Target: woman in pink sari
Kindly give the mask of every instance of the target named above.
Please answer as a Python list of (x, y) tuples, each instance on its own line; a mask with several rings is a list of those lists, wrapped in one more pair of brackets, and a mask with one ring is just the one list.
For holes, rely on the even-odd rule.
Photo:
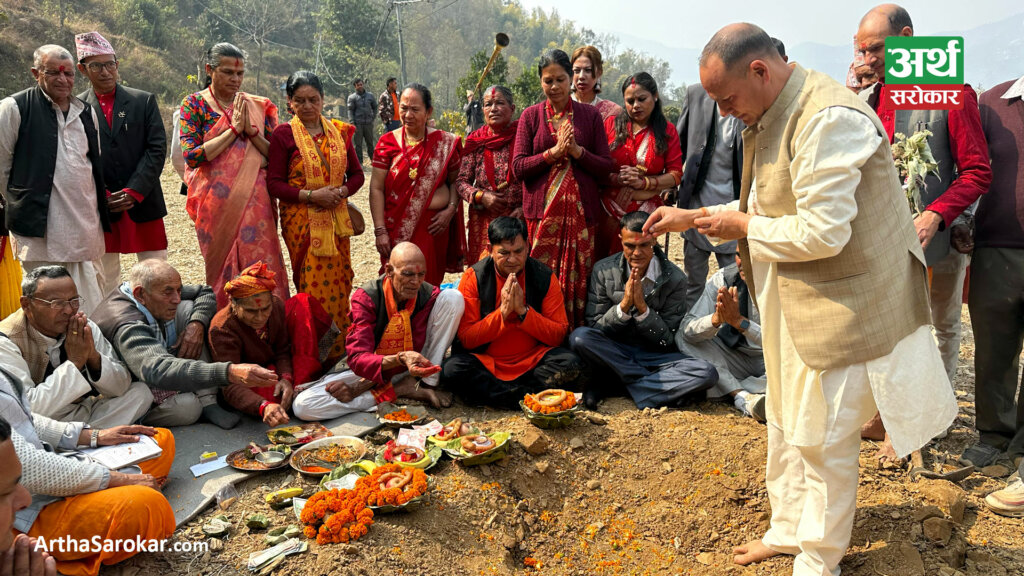
[(461, 141), (458, 136), (427, 126), (432, 110), (432, 101), (429, 89), (413, 82), (405, 87), (400, 97), (399, 112), (403, 124), (401, 128), (384, 134), (378, 141), (374, 154), (369, 198), (377, 249), (381, 256), (382, 264), (387, 262), (393, 246), (406, 241), (416, 244), (424, 254), (427, 263), (426, 282), (436, 286), (440, 285), (446, 272), (461, 272), (465, 261), (466, 239), (460, 198), (452, 189), (459, 172), (461, 157)]
[[(277, 231), (276, 205), (267, 192), (265, 168), (270, 135), (278, 122), (276, 106), (267, 99), (239, 91), (244, 73), (244, 52), (229, 43), (218, 43), (207, 52), (206, 72), (210, 81), (208, 87), (185, 98), (182, 104), (180, 125), (181, 145), (187, 165), (185, 179), (188, 189), (186, 208), (194, 223), (206, 270), (206, 283), (213, 287), (220, 308), (229, 302), (222, 286), (260, 259), (279, 277), (286, 278)], [(274, 293), (283, 300), (289, 297), (287, 283), (280, 282)]]

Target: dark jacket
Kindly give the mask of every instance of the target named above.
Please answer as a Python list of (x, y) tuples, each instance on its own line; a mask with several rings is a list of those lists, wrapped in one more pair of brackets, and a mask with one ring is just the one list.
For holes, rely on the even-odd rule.
[(587, 326), (597, 328), (616, 341), (627, 342), (659, 351), (675, 351), (674, 336), (686, 311), (685, 301), (687, 280), (683, 271), (670, 261), (659, 247), (655, 247), (655, 256), (661, 267), (661, 272), (651, 293), (645, 297), (649, 313), (640, 323), (633, 318), (620, 319), (617, 310), (625, 292), (625, 284), (629, 274), (628, 264), (621, 252), (603, 259), (595, 264), (590, 279), (585, 314)]
[[(742, 147), (742, 133), (744, 126), (740, 120), (731, 116), (725, 121), (733, 123), (732, 141), (721, 141), (721, 134), (717, 131), (719, 112), (716, 102), (711, 99), (700, 84), (688, 85), (677, 127), (684, 164), (684, 169), (677, 200), (678, 207), (691, 209), (723, 203), (739, 198), (743, 154)], [(731, 146), (732, 174), (732, 187), (733, 193), (731, 198), (711, 197), (707, 194), (702, 195), (711, 163), (713, 150)], [(693, 228), (683, 233), (686, 240), (703, 250), (718, 253), (732, 253), (737, 251), (735, 240), (715, 246)], [(714, 147), (705, 154), (708, 144), (712, 143), (711, 130), (713, 126), (716, 131), (714, 137)]]
[[(5, 214), (6, 226), (10, 231), (26, 237), (44, 237), (46, 232), (49, 201), (53, 188), (53, 181), (58, 146), (57, 119), (51, 102), (38, 85), (11, 96), (19, 108), (20, 120), (18, 138), (13, 152), (12, 165), (5, 195)], [(91, 161), (101, 225), (106, 232), (110, 229), (103, 178), (99, 142), (90, 107), (86, 106), (80, 116), (88, 142), (87, 158)]]
[[(524, 216), (529, 219), (539, 219), (543, 217), (547, 181), (552, 167), (543, 157), (544, 152), (555, 145), (556, 141), (550, 132), (545, 117), (545, 101), (525, 109), (519, 120), (514, 148), (513, 167), (514, 176), (524, 184), (523, 197)], [(599, 184), (615, 166), (610, 154), (601, 114), (597, 109), (590, 105), (572, 102), (573, 122), (576, 142), (585, 150), (579, 160), (571, 160), (573, 173), (577, 183), (580, 197), (587, 223), (594, 224), (601, 213)]]
[[(113, 192), (129, 188), (145, 198), (127, 212), (132, 221), (140, 223), (161, 219), (167, 214), (160, 179), (167, 151), (167, 140), (156, 97), (149, 93), (120, 85), (116, 87), (112, 120), (112, 126), (108, 126), (96, 95), (91, 88), (78, 96), (93, 108), (99, 121), (99, 132), (102, 151), (103, 175), (106, 189)], [(109, 214), (111, 222), (117, 222), (122, 216), (122, 212)]]

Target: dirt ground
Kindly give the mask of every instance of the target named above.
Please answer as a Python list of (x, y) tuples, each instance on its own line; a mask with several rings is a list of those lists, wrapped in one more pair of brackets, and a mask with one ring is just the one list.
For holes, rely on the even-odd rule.
[[(535, 428), (519, 413), (456, 406), (431, 413), (442, 422), (461, 416), (489, 431), (508, 431), (515, 435), (508, 459), (493, 464), (468, 469), (446, 460), (433, 470), (434, 488), (428, 505), (414, 512), (377, 516), (366, 537), (350, 545), (311, 545), (308, 553), (290, 557), (273, 573), (303, 576), (329, 575), (654, 574), (769, 575), (790, 573), (793, 559), (780, 556), (752, 568), (731, 564), (731, 548), (763, 534), (771, 514), (764, 486), (765, 426), (740, 416), (729, 404), (705, 402), (682, 409), (638, 411), (627, 398), (606, 400), (599, 414), (581, 414), (570, 428), (546, 431)], [(880, 469), (874, 458), (875, 444), (863, 442), (858, 504), (851, 545), (840, 567), (849, 576), (1024, 575), (1022, 520), (999, 517), (985, 508), (982, 497), (1005, 483), (977, 473), (958, 485), (943, 481), (910, 481), (906, 469)], [(289, 485), (312, 489), (314, 484), (287, 471), (256, 476), (239, 487), (242, 497), (227, 513), (235, 525), (230, 536), (205, 554), (143, 555), (103, 573), (208, 575), (244, 573), (248, 554), (265, 548), (263, 532), (245, 529), (243, 519), (252, 512), (267, 513), (275, 527), (297, 522), (291, 512), (273, 512), (262, 502), (265, 492)], [(951, 463), (976, 436), (973, 431), (973, 338), (964, 307), (964, 340), (955, 384), (961, 412), (949, 437), (929, 445), (924, 454), (926, 464)], [(196, 241), (174, 174), (165, 172), (170, 259), (187, 282), (202, 282), (203, 273)], [(357, 285), (375, 276), (379, 262), (369, 233), (352, 241)], [(199, 527), (216, 513), (212, 509), (176, 532), (173, 539), (192, 541), (204, 538)], [(520, 444), (525, 435), (538, 433), (549, 443), (545, 454), (531, 457)], [(670, 253), (681, 262), (681, 240), (674, 238)], [(365, 186), (355, 200), (368, 217)], [(945, 527), (952, 531), (944, 546), (932, 538), (943, 539)]]

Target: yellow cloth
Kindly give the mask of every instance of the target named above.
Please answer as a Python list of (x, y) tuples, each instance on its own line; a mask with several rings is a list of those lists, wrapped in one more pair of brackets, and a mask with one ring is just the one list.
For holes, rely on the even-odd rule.
[[(163, 493), (151, 488), (138, 486), (122, 486), (66, 498), (44, 507), (29, 531), (29, 537), (50, 539), (66, 537), (78, 540), (89, 540), (97, 536), (105, 541), (163, 540), (173, 533), (176, 525), (173, 510)], [(56, 560), (58, 572), (69, 576), (96, 576), (102, 565), (112, 565), (134, 556), (138, 551), (127, 552), (123, 549), (116, 551), (49, 551)], [(158, 428), (154, 438), (164, 451), (159, 457), (140, 463), (143, 473), (164, 477), (169, 473), (175, 452), (174, 438), (169, 430)]]
[[(327, 153), (325, 158), (299, 118), (295, 115), (290, 122), (296, 146), (302, 158), (307, 190), (315, 190), (326, 186), (343, 187), (347, 167), (346, 144), (341, 132), (333, 122), (321, 117), (321, 125), (326, 142)], [(344, 238), (352, 236), (354, 232), (347, 206), (347, 199), (343, 199), (337, 206), (330, 210), (308, 205), (311, 241), (310, 250), (316, 256), (325, 257), (336, 256), (338, 251), (334, 241), (334, 235)]]
[(10, 244), (10, 238), (6, 237), (0, 237), (0, 319), (5, 318), (20, 308), (20, 298), (21, 290), (20, 285), (22, 278), (21, 268), (18, 262), (14, 259)]

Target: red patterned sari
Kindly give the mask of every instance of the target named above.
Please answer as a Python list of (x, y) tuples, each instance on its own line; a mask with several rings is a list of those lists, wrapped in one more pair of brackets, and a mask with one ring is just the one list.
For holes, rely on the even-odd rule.
[[(490, 126), (485, 126), (469, 135), (464, 146), (461, 167), (454, 188), (469, 205), (467, 266), (474, 264), (489, 253), (490, 248), (487, 231), (490, 222), (496, 217), (510, 215), (522, 208), (522, 184), (514, 176), (511, 166), (512, 152), (518, 121), (513, 121), (500, 133), (494, 132)], [(491, 213), (475, 200), (477, 190), (490, 192), (506, 200), (506, 208), (501, 214)]]
[[(623, 166), (633, 166), (638, 168), (642, 175), (656, 176), (667, 173), (674, 175), (676, 185), (680, 183), (682, 171), (682, 158), (679, 144), (674, 127), (669, 124), (666, 128), (667, 150), (659, 154), (656, 150), (656, 141), (650, 125), (634, 134), (632, 122), (626, 124), (626, 139), (618, 146), (612, 149), (617, 138), (614, 116), (605, 119), (605, 130), (612, 156), (617, 169)], [(643, 201), (632, 200), (632, 190), (627, 188), (608, 187), (603, 190), (601, 201), (604, 212), (599, 219), (594, 258), (598, 260), (621, 251), (621, 245), (618, 240), (620, 219), (627, 213), (637, 211), (651, 213), (663, 204), (660, 194)]]
[[(280, 207), (282, 234), (290, 255), (296, 289), (315, 298), (331, 316), (340, 332), (328, 356), (328, 363), (341, 358), (344, 353), (344, 344), (349, 322), (349, 295), (352, 289), (353, 272), (350, 255), (350, 237), (353, 231), (345, 199), (332, 210), (320, 208), (312, 204), (281, 200)], [(296, 115), (290, 123), (297, 151), (290, 159), (288, 167), (288, 184), (299, 189), (315, 190), (328, 185), (338, 187), (344, 186), (347, 166), (347, 144), (354, 132), (354, 127), (338, 120), (321, 119), (323, 132), (315, 138), (311, 137)]]
[[(276, 203), (268, 194), (262, 154), (248, 139), (238, 138), (213, 160), (199, 159), (190, 162), (185, 175), (188, 190), (186, 209), (195, 224), (198, 241), (205, 263), (207, 283), (213, 287), (220, 308), (230, 302), (222, 287), (252, 263), (262, 260), (276, 275), (286, 277), (277, 231)], [(214, 118), (201, 95), (195, 94), (185, 99), (182, 107), (183, 147), (186, 155), (191, 154), (204, 143), (230, 129), (231, 108)], [(277, 107), (266, 98), (247, 94), (249, 120), (257, 126), (277, 127)], [(283, 301), (289, 297), (287, 282), (279, 282), (274, 292)]]
[(447, 180), (449, 172), (458, 169), (461, 156), (461, 140), (453, 134), (438, 130), (429, 132), (422, 141), (410, 147), (404, 147), (393, 132), (386, 133), (379, 140), (374, 154), (373, 167), (388, 170), (385, 182), (385, 223), (392, 245), (407, 241), (416, 244), (424, 254), (427, 264), (426, 281), (436, 286), (440, 285), (446, 272), (462, 272), (465, 252), (465, 233), (461, 203), (447, 230), (435, 236), (428, 232), (430, 220), (440, 210), (430, 210), (429, 206), (435, 192)]
[[(593, 263), (594, 249), (593, 230), (587, 226), (578, 186), (572, 170), (572, 164), (566, 158), (559, 163), (552, 165), (547, 181), (544, 214), (542, 218), (528, 220), (528, 229), (532, 247), (530, 256), (550, 267), (559, 279), (565, 301), (567, 316), (570, 326), (577, 327), (584, 325), (588, 282)], [(552, 121), (553, 111), (549, 102), (545, 108), (548, 121), (548, 127), (554, 137), (555, 131)], [(569, 115), (564, 122), (572, 122), (572, 102), (562, 112)]]

